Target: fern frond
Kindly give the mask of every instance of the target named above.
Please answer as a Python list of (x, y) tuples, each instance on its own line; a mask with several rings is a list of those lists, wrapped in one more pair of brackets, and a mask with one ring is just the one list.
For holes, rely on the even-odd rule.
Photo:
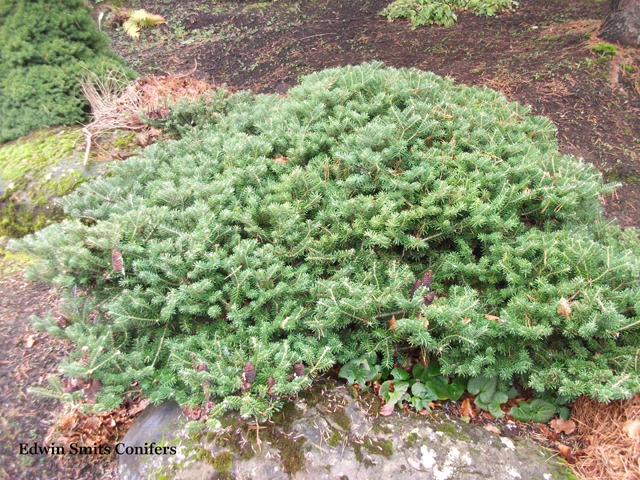
[(144, 9), (134, 10), (129, 12), (129, 18), (124, 22), (123, 27), (125, 33), (133, 38), (139, 38), (141, 29), (150, 27), (165, 23), (167, 21), (160, 15), (147, 13)]

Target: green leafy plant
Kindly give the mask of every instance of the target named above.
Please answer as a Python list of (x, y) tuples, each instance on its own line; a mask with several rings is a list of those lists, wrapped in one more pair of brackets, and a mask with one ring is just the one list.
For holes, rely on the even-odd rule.
[(377, 355), (374, 354), (370, 355), (366, 355), (365, 357), (351, 360), (341, 367), (339, 374), (339, 376), (346, 379), (351, 384), (357, 384), (361, 386), (363, 392), (367, 391), (368, 387), (365, 383), (380, 379), (382, 375), (382, 369), (380, 365), (377, 365), (378, 360)]
[(388, 404), (394, 405), (400, 403), (404, 400), (408, 400), (411, 398), (407, 393), (412, 383), (409, 373), (400, 368), (394, 368), (391, 373), (393, 377), (393, 381), (389, 380), (385, 381), (380, 387), (379, 394), (385, 401)]
[[(85, 118), (88, 104), (81, 94), (77, 79), (88, 70), (100, 73), (122, 66), (124, 62), (109, 50), (108, 38), (97, 30), (88, 10), (82, 0), (61, 0), (53, 3), (46, 0), (5, 0), (0, 8), (0, 143), (17, 138), (41, 127), (79, 122)], [(126, 70), (130, 75), (134, 75), (131, 70)]]
[[(216, 115), (188, 113), (201, 122), (197, 128), (181, 128), (182, 139), (149, 146), (140, 156), (112, 164), (111, 176), (85, 183), (62, 201), (69, 219), (8, 246), (41, 259), (28, 275), (83, 294), (68, 298), (70, 325), (60, 333), (79, 347), (61, 366), (64, 375), (99, 379), (103, 386), (96, 399), (106, 408), (133, 394), (143, 394), (157, 403), (169, 398), (189, 407), (200, 406), (210, 419), (236, 408), (243, 415), (265, 418), (281, 407), (282, 397), (307, 387), (315, 376), (333, 366), (376, 353), (383, 369), (408, 364), (408, 353), (417, 350), (438, 359), (441, 376), (477, 379), (467, 387), (487, 409), (496, 413), (514, 375), (524, 387), (574, 398), (583, 394), (607, 401), (640, 392), (635, 356), (640, 343), (639, 241), (635, 229), (622, 230), (602, 217), (602, 196), (614, 191), (592, 165), (558, 152), (553, 123), (489, 89), (455, 85), (452, 80), (414, 69), (393, 69), (374, 63), (319, 72), (306, 77), (284, 97), (221, 92), (201, 106)], [(416, 370), (419, 381), (444, 397), (444, 383)], [(396, 402), (408, 394), (411, 383), (396, 369), (392, 381), (408, 385), (404, 393), (393, 389)], [(180, 109), (175, 108), (155, 121), (177, 125)], [(412, 288), (429, 270), (433, 273), (429, 288)], [(432, 393), (417, 386), (414, 396), (426, 400)]]
[(565, 396), (554, 397), (550, 395), (543, 395), (538, 398), (536, 398), (529, 402), (521, 402), (509, 410), (512, 417), (520, 421), (527, 422), (532, 421), (540, 423), (547, 423), (557, 412), (562, 420), (568, 420), (570, 416), (570, 410), (564, 405), (568, 400)]
[(380, 13), (390, 20), (398, 18), (408, 18), (414, 26), (434, 24), (448, 26), (452, 25), (457, 21), (456, 11), (468, 11), (478, 16), (491, 16), (508, 11), (518, 6), (518, 2), (511, 0), (395, 0)]
[(556, 407), (552, 404), (540, 399), (535, 399), (530, 402), (520, 402), (519, 405), (511, 408), (510, 413), (515, 419), (525, 422), (533, 421), (540, 423), (547, 423), (556, 412)]
[(412, 387), (412, 393), (425, 401), (428, 396), (430, 401), (451, 399), (449, 400), (457, 401), (464, 392), (467, 385), (466, 379), (459, 377), (454, 378), (450, 384), (448, 379), (441, 374), (440, 364), (437, 359), (432, 359), (429, 363), (426, 368), (420, 363), (416, 363), (411, 371), (416, 382)]
[(502, 418), (504, 414), (499, 405), (507, 402), (509, 398), (515, 397), (515, 391), (506, 392), (501, 390), (499, 387), (498, 377), (488, 377), (484, 375), (480, 375), (469, 380), (467, 387), (469, 393), (476, 396), (474, 403), (479, 407), (487, 411), (497, 418)]

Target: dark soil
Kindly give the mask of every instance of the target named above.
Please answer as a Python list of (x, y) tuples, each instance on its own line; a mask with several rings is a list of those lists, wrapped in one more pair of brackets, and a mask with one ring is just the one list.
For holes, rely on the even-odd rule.
[(106, 472), (99, 464), (70, 460), (68, 455), (64, 458), (44, 455), (20, 455), (20, 443), (27, 444), (29, 449), (36, 442), (42, 447), (44, 438), (56, 420), (61, 409), (58, 400), (34, 396), (27, 391), (34, 386), (47, 387), (47, 375), (56, 374), (61, 360), (67, 355), (70, 345), (52, 338), (46, 334), (33, 331), (29, 319), (33, 315), (41, 316), (56, 306), (57, 297), (49, 287), (40, 283), (26, 283), (16, 274), (0, 280), (0, 380), (0, 478), (7, 479), (51, 480), (56, 479), (90, 479), (99, 478)]
[[(498, 89), (512, 100), (531, 105), (533, 113), (550, 117), (557, 126), (560, 151), (585, 158), (602, 171), (608, 181), (623, 184), (614, 197), (606, 199), (606, 215), (616, 217), (621, 225), (640, 227), (640, 52), (628, 50), (620, 65), (619, 88), (613, 86), (609, 75), (616, 62), (591, 49), (597, 42), (595, 31), (608, 10), (608, 0), (521, 0), (519, 10), (495, 18), (480, 18), (464, 12), (454, 27), (413, 27), (406, 21), (389, 22), (377, 14), (390, 2), (386, 0), (305, 0), (298, 3), (196, 0), (148, 0), (123, 3), (120, 8), (140, 8), (165, 16), (167, 24), (144, 30), (139, 41), (127, 37), (115, 26), (109, 25), (112, 12), (102, 20), (103, 29), (113, 38), (113, 46), (140, 75), (187, 72), (197, 60), (197, 78), (263, 93), (283, 92), (302, 75), (325, 68), (378, 60), (395, 67), (415, 67), (455, 78), (456, 82)], [(46, 384), (46, 374), (55, 372), (60, 359), (66, 354), (68, 346), (30, 328), (29, 315), (42, 314), (56, 302), (55, 295), (41, 284), (26, 284), (16, 276), (0, 276), (0, 356), (0, 459), (0, 478), (15, 479), (97, 478), (111, 475), (96, 464), (63, 463), (53, 458), (20, 456), (18, 443), (41, 442), (61, 408), (55, 401), (38, 398), (25, 393), (30, 386)], [(95, 13), (106, 7), (100, 2)]]

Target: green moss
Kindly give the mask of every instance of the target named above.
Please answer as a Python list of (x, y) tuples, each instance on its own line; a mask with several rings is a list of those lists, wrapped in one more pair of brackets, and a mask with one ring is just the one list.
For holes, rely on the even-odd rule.
[(20, 182), (24, 177), (35, 176), (46, 168), (58, 165), (60, 161), (74, 154), (74, 150), (82, 141), (82, 134), (79, 129), (62, 129), (58, 128), (40, 130), (0, 147), (0, 177), (6, 182)]
[(331, 419), (341, 428), (346, 432), (351, 432), (351, 419), (343, 409), (338, 408), (336, 411), (328, 414)]
[(327, 440), (327, 444), (332, 447), (336, 447), (343, 441), (344, 435), (338, 431), (336, 429)]
[(250, 4), (245, 7), (244, 6), (244, 11), (246, 11), (254, 9), (262, 9), (270, 5), (270, 2), (260, 2), (256, 3)]
[(76, 148), (82, 140), (82, 133), (77, 129), (45, 129), (0, 147), (0, 185), (6, 189), (0, 199), (0, 234), (16, 238), (38, 230), (50, 223), (62, 220), (64, 216), (62, 209), (50, 204), (51, 198), (63, 196), (69, 193), (85, 180), (81, 171), (72, 169), (55, 176), (52, 171), (64, 163), (81, 163), (81, 154)]
[(211, 464), (218, 473), (225, 473), (229, 471), (233, 465), (233, 454), (228, 451), (222, 451), (217, 454), (212, 460)]
[(566, 461), (562, 458), (558, 458), (557, 463), (560, 477), (556, 474), (552, 474), (554, 478), (561, 478), (567, 480), (580, 480), (573, 472)]
[(11, 199), (5, 202), (0, 201), (0, 235), (14, 238), (18, 238), (41, 229), (53, 222), (61, 221), (65, 216), (62, 209), (54, 206), (49, 207), (42, 205), (37, 206), (21, 204)]
[(279, 427), (283, 430), (290, 430), (292, 425), (295, 420), (300, 418), (303, 414), (303, 412), (297, 408), (294, 402), (290, 401), (284, 403), (283, 407), (281, 409), (278, 413), (274, 414), (271, 420)]
[(213, 456), (209, 450), (203, 448), (199, 448), (196, 453), (196, 459), (200, 461), (204, 461), (210, 464), (212, 464), (213, 460)]
[(357, 400), (360, 396), (360, 394), (359, 390), (354, 387), (353, 385), (349, 385), (348, 388), (348, 390), (352, 397), (353, 398)]
[(613, 45), (606, 43), (599, 43), (593, 47), (593, 51), (596, 52), (601, 53), (605, 55), (610, 55), (615, 56), (617, 53), (617, 48)]
[(444, 423), (437, 425), (436, 428), (437, 431), (442, 432), (454, 438), (460, 439), (465, 441), (470, 440), (470, 436), (463, 432), (458, 430), (454, 424), (448, 422), (444, 422)]
[(207, 440), (211, 441), (215, 439), (215, 444), (220, 447), (226, 449), (242, 458), (244, 460), (248, 460), (254, 456), (255, 452), (245, 440), (255, 441), (255, 431), (249, 431), (247, 424), (233, 415), (222, 417), (221, 424), (226, 431), (221, 435), (217, 435), (213, 432), (207, 433)]
[(377, 434), (382, 433), (388, 434), (392, 433), (392, 429), (387, 426), (383, 421), (382, 418), (378, 417), (380, 418), (375, 419), (372, 425), (373, 432)]
[(305, 390), (299, 394), (299, 398), (303, 399), (310, 408), (318, 404), (325, 403), (328, 398), (322, 393), (335, 387), (335, 382), (329, 380), (316, 382), (309, 389)]
[(367, 449), (369, 453), (377, 455), (381, 455), (387, 458), (391, 457), (393, 453), (393, 444), (391, 440), (374, 440), (369, 437), (365, 437), (363, 447)]
[(382, 400), (376, 395), (372, 395), (369, 400), (371, 406), (369, 410), (369, 412), (372, 416), (377, 417), (379, 416), (380, 410), (382, 406)]
[(282, 462), (283, 469), (287, 473), (294, 473), (304, 468), (306, 461), (302, 446), (306, 440), (304, 437), (298, 438), (297, 440), (291, 439), (285, 436), (282, 436), (277, 443)]
[(3, 249), (6, 237), (0, 237), (0, 280), (3, 280), (20, 272), (33, 263), (35, 259), (23, 253), (14, 253), (8, 252)]
[(417, 441), (419, 437), (418, 436), (415, 432), (411, 433), (405, 439), (407, 444), (412, 445)]
[(113, 146), (119, 148), (123, 149), (127, 149), (130, 147), (133, 140), (135, 136), (135, 132), (131, 132), (118, 138), (113, 142)]
[(436, 426), (436, 431), (442, 432), (447, 434), (448, 435), (455, 436), (457, 432), (457, 431), (454, 425), (450, 423), (446, 422)]

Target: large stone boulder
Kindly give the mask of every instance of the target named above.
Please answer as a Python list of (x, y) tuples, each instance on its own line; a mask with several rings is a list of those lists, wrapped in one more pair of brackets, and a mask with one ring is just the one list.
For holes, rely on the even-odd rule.
[(149, 448), (153, 441), (160, 454), (142, 455), (124, 453), (119, 456), (120, 480), (165, 479), (199, 480), (214, 479), (301, 479), (372, 480), (405, 479), (462, 480), (491, 479), (495, 480), (534, 479), (547, 480), (573, 477), (567, 467), (550, 458), (550, 454), (527, 439), (499, 436), (479, 427), (448, 419), (444, 414), (423, 417), (397, 410), (389, 417), (378, 416), (379, 401), (354, 399), (346, 387), (320, 383), (294, 401), (290, 402), (270, 421), (258, 426), (233, 414), (225, 417), (221, 431), (188, 436), (185, 428), (186, 420), (177, 404), (169, 403), (149, 407), (135, 422), (122, 441), (121, 451), (134, 452), (136, 446)]

